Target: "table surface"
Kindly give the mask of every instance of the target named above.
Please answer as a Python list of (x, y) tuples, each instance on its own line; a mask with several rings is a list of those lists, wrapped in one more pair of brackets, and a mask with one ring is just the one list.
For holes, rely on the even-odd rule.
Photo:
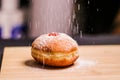
[(99, 80), (120, 80), (120, 45), (91, 45), (87, 46), (83, 45), (85, 46), (79, 46), (79, 53), (80, 57), (79, 58), (75, 63), (74, 65), (68, 67), (62, 68), (57, 68), (45, 66), (38, 63), (32, 58), (31, 53), (31, 47), (26, 46), (20, 47), (6, 47), (4, 50), (4, 52), (2, 64), (0, 76), (0, 80), (39, 80), (61, 80)]

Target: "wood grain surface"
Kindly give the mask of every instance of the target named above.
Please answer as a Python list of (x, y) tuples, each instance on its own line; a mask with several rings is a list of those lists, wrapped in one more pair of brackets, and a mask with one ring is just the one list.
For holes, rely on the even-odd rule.
[(94, 45), (89, 46), (85, 45), (87, 46), (79, 46), (79, 54), (80, 56), (78, 60), (72, 65), (68, 67), (62, 68), (58, 68), (45, 66), (38, 63), (32, 58), (31, 53), (31, 47), (25, 47), (27, 46), (21, 47), (6, 47), (4, 50), (4, 52), (2, 64), (0, 75), (0, 80), (120, 80), (120, 45), (98, 45), (92, 46)]

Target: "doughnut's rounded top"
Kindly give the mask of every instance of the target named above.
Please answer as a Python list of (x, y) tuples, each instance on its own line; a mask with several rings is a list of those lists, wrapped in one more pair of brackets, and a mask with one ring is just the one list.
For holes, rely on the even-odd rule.
[(78, 45), (76, 41), (66, 34), (64, 33), (51, 32), (53, 33), (50, 33), (41, 35), (33, 41), (32, 46), (32, 48), (36, 49), (43, 52), (53, 52), (54, 53), (59, 52), (64, 53), (68, 53), (78, 50)]

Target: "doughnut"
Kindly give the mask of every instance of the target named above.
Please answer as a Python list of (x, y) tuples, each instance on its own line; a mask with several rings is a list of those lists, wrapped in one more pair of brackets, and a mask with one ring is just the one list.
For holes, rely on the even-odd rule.
[(64, 33), (50, 32), (52, 33), (44, 34), (41, 35), (32, 42), (31, 54), (34, 59), (39, 62), (45, 65), (50, 66), (59, 67), (63, 67), (71, 65), (76, 61), (79, 56), (78, 53), (78, 45), (76, 41), (66, 34)]

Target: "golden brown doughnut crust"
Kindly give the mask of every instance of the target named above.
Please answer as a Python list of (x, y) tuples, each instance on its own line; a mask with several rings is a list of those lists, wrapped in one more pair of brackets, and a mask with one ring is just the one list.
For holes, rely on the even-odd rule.
[(39, 52), (38, 50), (32, 49), (32, 55), (35, 60), (45, 65), (51, 66), (55, 66), (60, 67), (68, 66), (74, 63), (75, 61), (79, 56), (76, 52), (72, 52), (66, 55), (63, 55), (63, 53), (57, 53), (59, 54), (61, 55), (59, 56), (58, 57), (56, 52), (55, 54), (51, 54), (51, 56), (49, 53)]
[(73, 64), (78, 57), (79, 57), (77, 53), (78, 51), (78, 46), (75, 40), (74, 40), (70, 37), (67, 35), (63, 33), (58, 33), (57, 35), (53, 36), (49, 36), (49, 34), (45, 34), (40, 36), (36, 39), (33, 41), (32, 46), (32, 50), (31, 48), (32, 53), (31, 53), (33, 58), (38, 61), (46, 65), (53, 66), (57, 66), (61, 67), (66, 66)]

